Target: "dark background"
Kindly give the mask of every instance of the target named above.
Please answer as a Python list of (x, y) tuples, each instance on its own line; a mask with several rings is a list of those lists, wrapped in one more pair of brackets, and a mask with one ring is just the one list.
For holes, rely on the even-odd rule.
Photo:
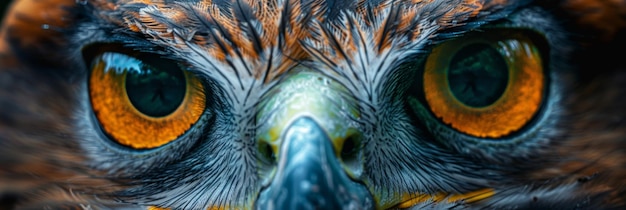
[(1, 17), (0, 19), (4, 18), (4, 16), (6, 9), (7, 6), (11, 0), (2, 0), (4, 1), (0, 2), (0, 17)]

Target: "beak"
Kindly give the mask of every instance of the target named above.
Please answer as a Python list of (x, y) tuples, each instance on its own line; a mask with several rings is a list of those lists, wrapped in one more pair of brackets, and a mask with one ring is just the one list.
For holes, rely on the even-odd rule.
[(361, 134), (351, 120), (359, 117), (354, 107), (352, 99), (345, 97), (341, 87), (325, 78), (325, 76), (309, 71), (302, 71), (291, 76), (278, 86), (272, 95), (268, 97), (264, 107), (259, 113), (257, 120), (268, 126), (259, 128), (258, 144), (263, 148), (271, 148), (271, 160), (267, 170), (260, 169), (261, 176), (265, 181), (265, 186), (255, 203), (255, 209), (375, 209), (375, 201), (366, 186), (359, 181), (361, 160), (357, 137)]
[(336, 156), (331, 142), (328, 136), (320, 126), (311, 117), (301, 117), (294, 121), (287, 129), (281, 149), (281, 155), (277, 173), (269, 189), (261, 195), (258, 209), (372, 209), (374, 205), (373, 200), (369, 192), (364, 186), (353, 181), (348, 177), (342, 168)]

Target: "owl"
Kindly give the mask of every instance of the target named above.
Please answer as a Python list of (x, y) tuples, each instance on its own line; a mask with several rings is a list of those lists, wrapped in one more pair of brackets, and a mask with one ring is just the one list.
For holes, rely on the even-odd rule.
[(626, 48), (626, 2), (617, 0), (344, 0), (13, 0), (0, 29), (0, 209), (443, 209), (626, 209), (626, 67), (622, 51)]

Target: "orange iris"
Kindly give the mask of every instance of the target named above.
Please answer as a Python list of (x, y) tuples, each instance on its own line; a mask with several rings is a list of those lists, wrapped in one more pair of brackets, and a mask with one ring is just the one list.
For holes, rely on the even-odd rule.
[(466, 39), (453, 40), (442, 44), (433, 49), (425, 64), (424, 81), (425, 98), (432, 112), (445, 123), (460, 132), (477, 137), (485, 138), (497, 138), (505, 136), (519, 130), (530, 121), (541, 105), (545, 83), (542, 59), (538, 50), (530, 39), (520, 34), (490, 35), (482, 34)]
[(102, 128), (113, 140), (122, 145), (137, 149), (149, 149), (159, 147), (175, 140), (186, 132), (199, 119), (205, 108), (205, 98), (203, 85), (194, 75), (181, 69), (178, 65), (170, 65), (169, 69), (161, 70), (147, 64), (136, 58), (121, 53), (107, 52), (95, 57), (89, 82), (89, 90), (92, 108)]

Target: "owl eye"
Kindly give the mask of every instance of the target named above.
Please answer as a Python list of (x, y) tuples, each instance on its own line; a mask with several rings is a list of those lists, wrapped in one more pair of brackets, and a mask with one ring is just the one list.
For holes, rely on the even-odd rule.
[(475, 137), (486, 138), (498, 138), (506, 136), (523, 128), (533, 117), (540, 107), (544, 92), (545, 84), (543, 65), (539, 49), (534, 44), (530, 38), (518, 33), (488, 34), (483, 34), (445, 42), (435, 47), (432, 52), (426, 59), (423, 77), (423, 87), (425, 99), (432, 113), (441, 121), (459, 132)]
[(205, 101), (204, 88), (202, 82), (192, 74), (182, 69), (180, 65), (173, 61), (153, 56), (134, 57), (129, 54), (117, 52), (105, 52), (97, 54), (92, 60), (91, 71), (89, 81), (89, 91), (92, 108), (99, 123), (104, 132), (113, 140), (121, 145), (136, 149), (150, 149), (159, 147), (173, 141), (186, 132), (199, 119), (205, 108)]

